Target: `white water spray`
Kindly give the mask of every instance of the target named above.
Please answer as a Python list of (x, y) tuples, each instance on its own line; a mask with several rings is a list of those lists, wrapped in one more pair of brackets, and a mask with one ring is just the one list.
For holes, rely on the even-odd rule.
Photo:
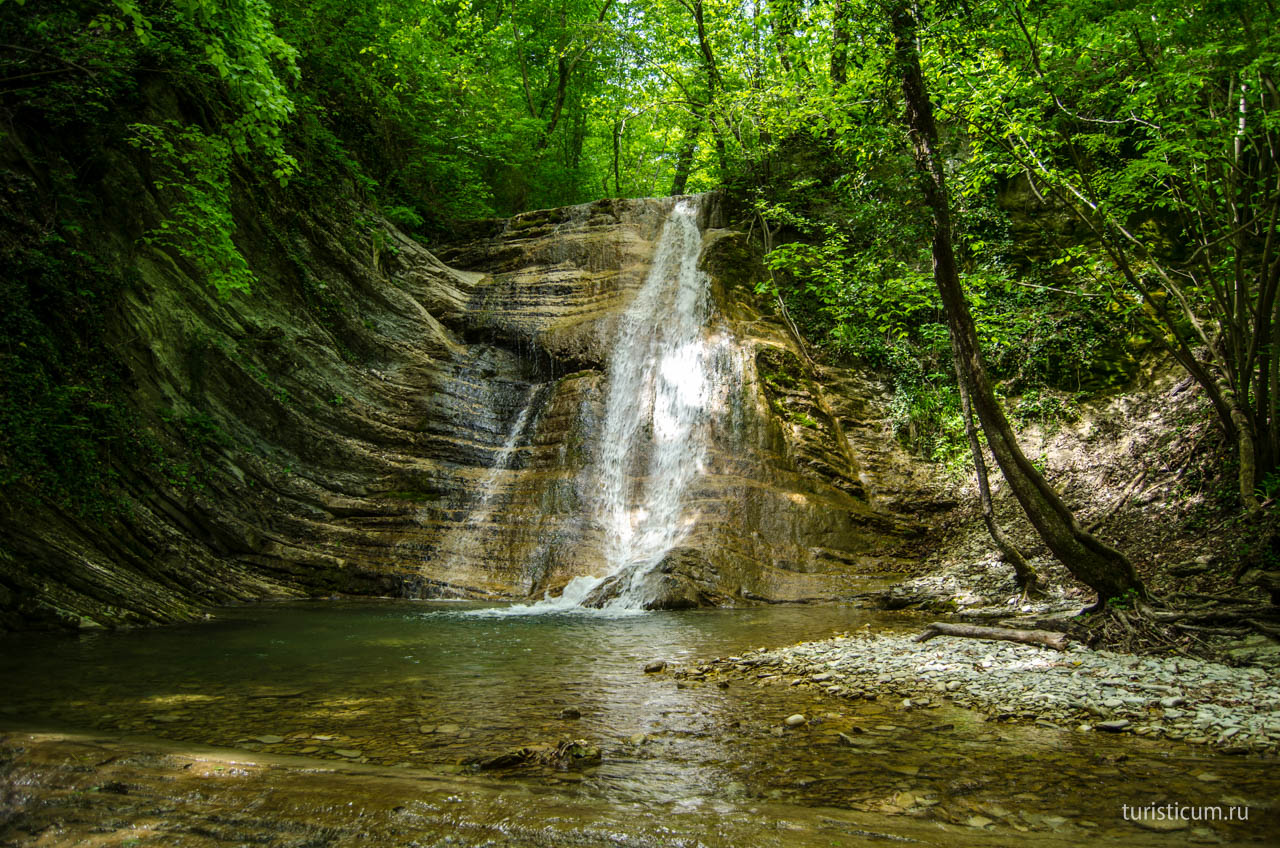
[(501, 478), (510, 465), (518, 446), (530, 427), (530, 421), (540, 393), (539, 386), (531, 388), (523, 406), (494, 461), (479, 484), (480, 499), (471, 510), (464, 522), (457, 526), (445, 537), (440, 549), (447, 562), (446, 568), (450, 571), (456, 570), (460, 559), (468, 551), (473, 534), (481, 531), (491, 518), (495, 507), (491, 502), (501, 487)]
[[(742, 364), (727, 330), (712, 328), (709, 278), (698, 267), (702, 244), (696, 201), (680, 199), (672, 209), (663, 226), (648, 275), (620, 320), (608, 368), (609, 386), (597, 461), (589, 471), (595, 522), (603, 534), (603, 574), (571, 579), (559, 597), (505, 609), (505, 615), (580, 609), (587, 602), (613, 612), (638, 611), (651, 603), (645, 579), (688, 534), (699, 515), (689, 509), (688, 496), (696, 478), (704, 472), (714, 419), (726, 409), (730, 393), (742, 383)], [(596, 590), (610, 582), (605, 601)]]
[(703, 472), (710, 439), (709, 427), (728, 351), (727, 338), (708, 336), (710, 312), (709, 279), (698, 267), (702, 243), (695, 202), (682, 200), (673, 208), (663, 228), (649, 275), (621, 319), (610, 363), (610, 380), (598, 467), (599, 483), (597, 517), (605, 535), (605, 577), (620, 581), (608, 605), (618, 607), (644, 606), (641, 581), (687, 534), (697, 515), (686, 513), (686, 498), (692, 482)]

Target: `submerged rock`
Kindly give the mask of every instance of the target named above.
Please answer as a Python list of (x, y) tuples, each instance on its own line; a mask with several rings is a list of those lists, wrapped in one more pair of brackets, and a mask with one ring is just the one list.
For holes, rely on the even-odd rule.
[(467, 765), (483, 770), (511, 768), (527, 765), (538, 765), (551, 766), (560, 770), (585, 768), (598, 764), (602, 759), (602, 751), (598, 746), (586, 740), (564, 740), (554, 745), (545, 744), (524, 746), (493, 756), (477, 758), (467, 761)]

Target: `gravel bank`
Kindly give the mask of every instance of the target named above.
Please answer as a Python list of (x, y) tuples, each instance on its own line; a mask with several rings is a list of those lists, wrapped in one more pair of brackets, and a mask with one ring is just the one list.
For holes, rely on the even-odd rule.
[(1151, 658), (1091, 650), (1075, 645), (1062, 653), (1030, 646), (944, 637), (920, 644), (903, 635), (858, 634), (718, 659), (687, 672), (691, 676), (748, 675), (758, 678), (774, 675), (779, 683), (817, 687), (834, 696), (849, 698), (903, 697), (906, 708), (926, 708), (947, 700), (1003, 720), (1034, 721), (1098, 732), (1124, 732), (1211, 745), (1226, 753), (1280, 753), (1280, 671), (1255, 667), (1235, 667), (1189, 658)]

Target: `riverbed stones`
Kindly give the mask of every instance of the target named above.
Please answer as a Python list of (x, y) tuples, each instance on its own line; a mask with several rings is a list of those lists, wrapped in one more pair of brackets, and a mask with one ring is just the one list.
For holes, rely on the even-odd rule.
[(1138, 818), (1131, 820), (1133, 824), (1140, 828), (1151, 831), (1162, 833), (1166, 833), (1187, 830), (1189, 826), (1188, 822), (1178, 819)]
[(667, 663), (663, 660), (654, 660), (644, 666), (644, 672), (648, 674), (660, 673), (665, 670)]
[(879, 695), (905, 698), (910, 710), (941, 697), (999, 720), (1074, 728), (1076, 732), (1130, 732), (1142, 736), (1213, 745), (1223, 752), (1259, 753), (1280, 752), (1280, 669), (1253, 666), (1231, 667), (1196, 658), (1136, 657), (1074, 645), (1061, 654), (1031, 646), (960, 640), (934, 640), (920, 645), (901, 635), (862, 632), (702, 664), (702, 675), (710, 679), (738, 677), (766, 687), (800, 680), (799, 686), (844, 699), (863, 692), (868, 701)]

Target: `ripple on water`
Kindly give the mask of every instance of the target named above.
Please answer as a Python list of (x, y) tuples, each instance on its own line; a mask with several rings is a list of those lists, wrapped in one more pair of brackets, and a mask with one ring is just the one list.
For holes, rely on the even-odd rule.
[[(341, 602), (275, 605), (228, 610), (206, 625), (66, 638), (24, 636), (0, 639), (0, 675), (9, 682), (8, 716), (280, 754), (298, 754), (337, 761), (463, 772), (475, 761), (581, 738), (603, 750), (601, 762), (579, 764), (533, 755), (493, 774), (558, 787), (579, 797), (606, 804), (796, 803), (956, 823), (975, 818), (1037, 832), (1072, 827), (1077, 819), (1097, 823), (1091, 837), (1133, 827), (1119, 821), (1118, 804), (1228, 796), (1259, 804), (1254, 823), (1276, 794), (1277, 778), (1253, 760), (1218, 756), (1165, 743), (996, 724), (938, 702), (925, 709), (903, 709), (895, 702), (837, 699), (785, 676), (677, 676), (700, 659), (819, 637), (893, 620), (851, 607), (786, 607), (616, 615), (616, 611), (531, 615), (466, 603)], [(643, 667), (656, 658), (668, 661), (667, 671), (647, 675)], [(1212, 785), (1190, 776), (1207, 771), (1222, 778)], [(805, 723), (788, 729), (783, 720), (799, 712)], [(1247, 830), (1216, 827), (1221, 836), (1244, 835)]]

